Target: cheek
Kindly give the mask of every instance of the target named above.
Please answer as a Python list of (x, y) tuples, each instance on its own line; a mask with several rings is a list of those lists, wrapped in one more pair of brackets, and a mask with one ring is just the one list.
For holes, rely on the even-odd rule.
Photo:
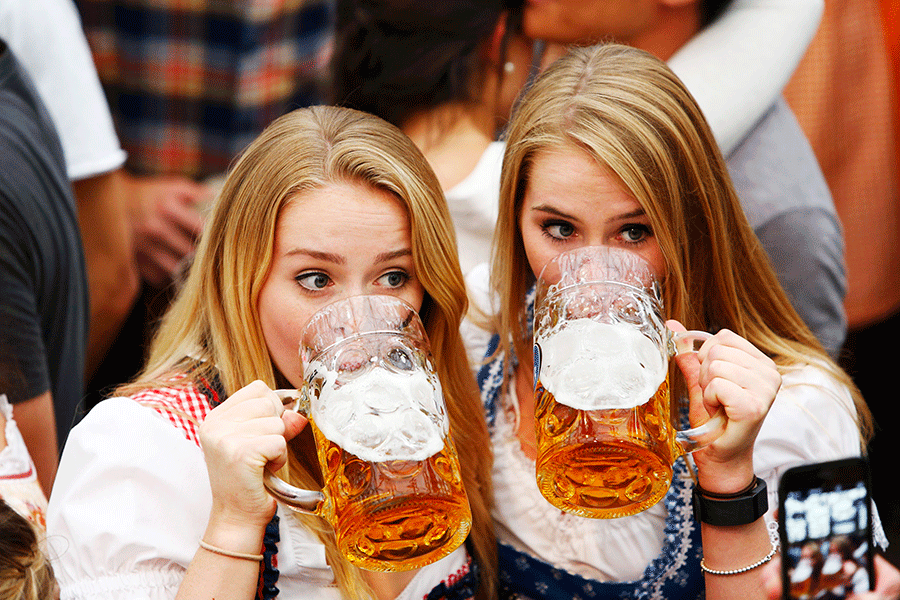
[(425, 292), (424, 293), (424, 288), (416, 279), (416, 285), (410, 287), (409, 291), (408, 289), (400, 298), (410, 304), (418, 312), (420, 312), (423, 304)]
[(544, 235), (539, 226), (524, 219), (520, 221), (520, 228), (523, 246), (527, 260), (534, 276), (537, 277), (545, 264), (554, 256), (559, 252), (552, 246), (552, 242)]
[(302, 370), (299, 351), (302, 329), (309, 315), (297, 302), (284, 301), (291, 296), (278, 293), (278, 290), (269, 287), (264, 289), (260, 295), (259, 308), (259, 315), (265, 346), (277, 370), (296, 386), (299, 382)]
[(647, 260), (654, 274), (658, 279), (662, 280), (666, 278), (667, 272), (666, 262), (662, 250), (654, 237), (653, 242), (645, 251), (641, 252), (642, 257)]

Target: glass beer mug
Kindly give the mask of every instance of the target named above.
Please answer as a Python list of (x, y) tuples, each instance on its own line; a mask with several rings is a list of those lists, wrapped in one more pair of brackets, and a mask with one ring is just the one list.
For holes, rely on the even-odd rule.
[(670, 413), (668, 359), (675, 354), (694, 350), (694, 345), (712, 336), (699, 330), (674, 334), (664, 326), (659, 288), (647, 262), (632, 251), (604, 247), (584, 247), (559, 254), (544, 267), (537, 282), (534, 321), (535, 406), (537, 443), (536, 478), (544, 498), (561, 510), (592, 518), (615, 518), (636, 514), (659, 502), (671, 484), (673, 460), (714, 441), (724, 429), (724, 417), (718, 414), (700, 427), (676, 432)]
[(315, 438), (324, 484), (322, 492), (295, 488), (267, 471), (263, 481), (269, 493), (293, 510), (321, 515), (333, 524), (339, 549), (348, 560), (364, 569), (376, 571), (402, 571), (424, 566), (448, 555), (463, 543), (471, 527), (471, 512), (461, 478), (458, 457), (450, 435), (448, 417), (423, 326), (415, 310), (405, 302), (389, 295), (354, 296), (334, 303), (314, 314), (302, 331), (301, 350), (305, 381), (301, 390), (276, 390), (284, 402), (308, 418)]

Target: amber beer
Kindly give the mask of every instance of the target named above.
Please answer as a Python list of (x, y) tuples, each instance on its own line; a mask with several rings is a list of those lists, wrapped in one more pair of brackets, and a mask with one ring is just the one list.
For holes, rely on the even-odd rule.
[(383, 295), (342, 298), (315, 313), (304, 328), (299, 346), (305, 380), (300, 390), (274, 390), (285, 405), (307, 417), (315, 437), (317, 459), (323, 478), (323, 490), (298, 489), (266, 470), (262, 482), (271, 495), (294, 511), (322, 516), (334, 529), (338, 548), (351, 563), (368, 570), (387, 572), (404, 571), (421, 567), (447, 556), (462, 545), (471, 527), (471, 515), (441, 387), (423, 325), (414, 308), (399, 298)]
[(451, 440), (445, 437), (442, 450), (423, 461), (393, 461), (373, 462), (361, 459), (327, 439), (311, 420), (318, 447), (325, 449), (319, 455), (326, 494), (330, 501), (338, 548), (351, 562), (364, 569), (375, 571), (395, 570), (399, 564), (404, 570), (422, 567), (444, 557), (463, 543), (471, 527), (471, 513), (458, 467), (459, 461)]
[(663, 497), (671, 484), (673, 461), (710, 443), (724, 430), (725, 418), (717, 414), (698, 427), (677, 431), (670, 420), (669, 358), (695, 350), (712, 335), (701, 331), (670, 332), (664, 323), (660, 284), (649, 264), (637, 254), (620, 248), (586, 246), (561, 253), (547, 263), (536, 280), (534, 312), (535, 425), (537, 444), (536, 479), (543, 496), (553, 505), (566, 512), (593, 518), (614, 518), (633, 515), (649, 508)]
[(560, 510), (591, 518), (614, 518), (634, 515), (657, 503), (667, 493), (672, 477), (672, 462), (677, 455), (670, 417), (668, 376), (648, 403), (632, 408), (593, 410), (580, 410), (558, 403), (550, 392), (538, 381), (535, 392), (538, 454), (536, 469), (537, 483), (544, 497)]

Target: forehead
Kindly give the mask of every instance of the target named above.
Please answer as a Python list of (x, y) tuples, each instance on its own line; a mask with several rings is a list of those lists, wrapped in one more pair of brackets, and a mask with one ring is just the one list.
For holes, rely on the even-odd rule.
[(282, 212), (308, 212), (310, 222), (316, 223), (331, 217), (352, 217), (357, 211), (389, 214), (408, 221), (408, 212), (406, 204), (398, 195), (384, 188), (373, 185), (367, 182), (349, 180), (343, 181), (329, 182), (297, 192), (290, 196), (282, 208)]
[(581, 212), (608, 207), (611, 201), (620, 209), (627, 204), (629, 208), (638, 204), (632, 193), (617, 174), (586, 151), (573, 145), (566, 146), (549, 148), (536, 152), (532, 157), (528, 180), (524, 189), (522, 208), (530, 210), (539, 205), (550, 205), (560, 208), (565, 207), (575, 210), (580, 207)]
[(315, 241), (325, 245), (337, 246), (348, 237), (370, 236), (373, 243), (387, 236), (393, 238), (410, 236), (410, 219), (405, 203), (393, 193), (366, 183), (354, 182), (339, 182), (326, 184), (294, 194), (285, 204), (280, 212), (276, 226), (276, 239), (289, 238), (295, 240)]

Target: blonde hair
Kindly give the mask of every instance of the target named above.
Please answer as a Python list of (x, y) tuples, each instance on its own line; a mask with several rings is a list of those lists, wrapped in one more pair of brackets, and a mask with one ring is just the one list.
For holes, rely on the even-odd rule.
[(852, 391), (862, 438), (871, 436), (871, 416), (854, 383), (828, 356), (792, 306), (744, 214), (723, 159), (701, 111), (686, 88), (663, 62), (643, 51), (627, 46), (611, 44), (597, 47), (573, 49), (545, 71), (523, 97), (510, 125), (502, 176), (499, 213), (492, 265), (492, 282), (502, 305), (495, 324), (507, 351), (512, 350), (519, 356), (531, 356), (531, 340), (525, 323), (525, 294), (535, 279), (526, 256), (518, 223), (533, 157), (541, 149), (578, 148), (617, 175), (648, 216), (666, 263), (667, 275), (662, 288), (668, 318), (678, 319), (689, 329), (731, 329), (765, 352), (784, 370), (799, 364), (815, 363)]
[(38, 535), (33, 525), (0, 498), (0, 600), (42, 600), (58, 597), (57, 585), (51, 565), (40, 547)]
[[(400, 130), (375, 116), (349, 109), (319, 106), (294, 111), (273, 122), (247, 149), (235, 163), (214, 206), (183, 288), (164, 318), (151, 346), (147, 365), (136, 381), (119, 391), (130, 393), (150, 387), (172, 384), (166, 380), (181, 369), (185, 356), (200, 360), (202, 367), (189, 375), (188, 384), (217, 374), (228, 396), (256, 378), (276, 387), (276, 372), (266, 346), (257, 309), (259, 293), (271, 266), (276, 222), (283, 207), (302, 192), (338, 182), (362, 183), (389, 192), (404, 204), (410, 220), (413, 259), (417, 277), (426, 291), (420, 314), (434, 353), (435, 367), (440, 378), (473, 516), (469, 543), (481, 571), (480, 597), (491, 598), (496, 596), (496, 545), (491, 522), (491, 460), (489, 440), (474, 379), (468, 366), (458, 326), (468, 305), (449, 212), (439, 182), (422, 154)], [(303, 520), (321, 536), (343, 596), (356, 598), (368, 592), (360, 573), (337, 553), (330, 525), (312, 516)], [(296, 443), (285, 475), (295, 486), (314, 487), (321, 478), (315, 457), (303, 456)]]

